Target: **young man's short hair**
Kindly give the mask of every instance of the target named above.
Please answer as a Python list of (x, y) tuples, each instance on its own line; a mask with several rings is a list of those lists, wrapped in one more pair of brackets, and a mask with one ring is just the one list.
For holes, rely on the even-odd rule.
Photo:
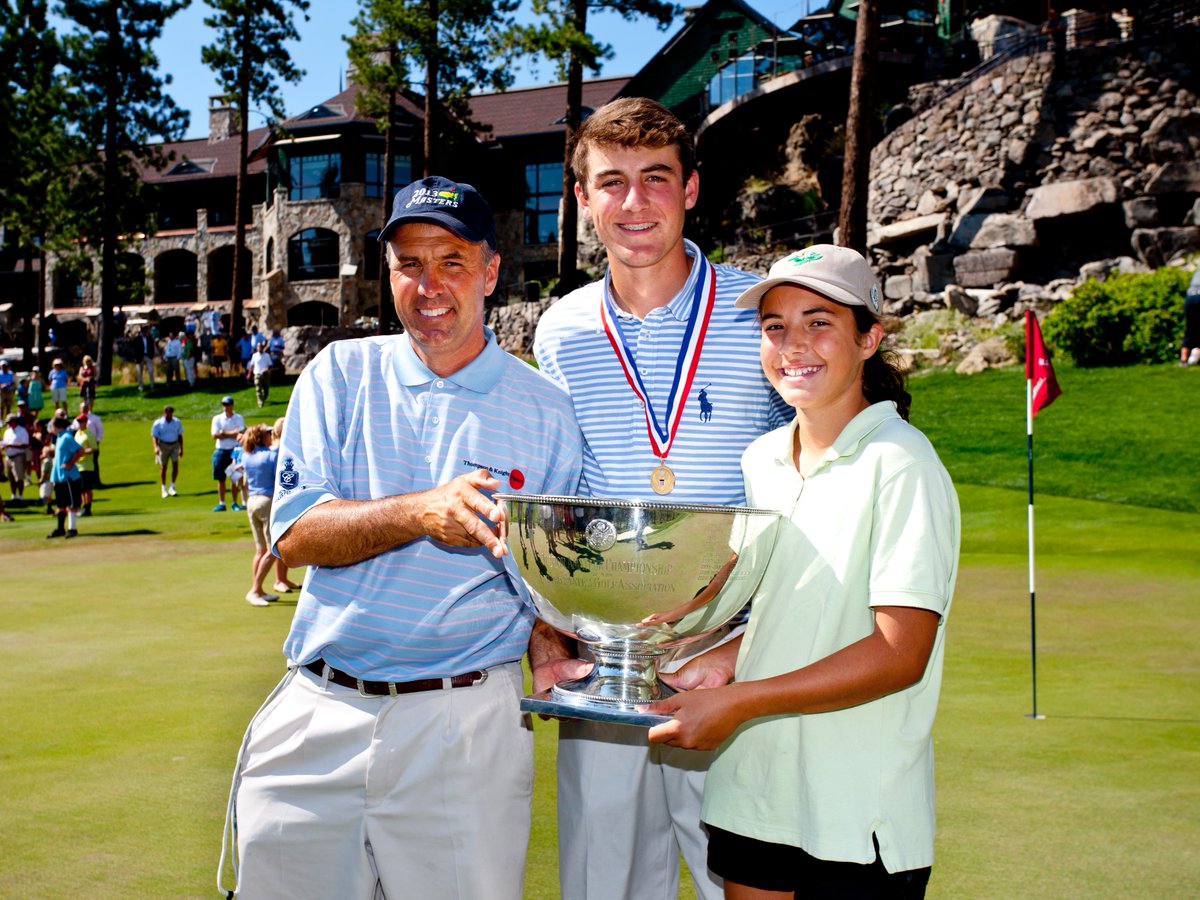
[(571, 157), (571, 165), (577, 181), (586, 195), (587, 189), (587, 158), (589, 148), (594, 145), (630, 148), (660, 148), (672, 145), (676, 147), (685, 181), (695, 169), (694, 141), (684, 125), (672, 112), (653, 100), (641, 97), (631, 97), (615, 100), (601, 107), (585, 120), (575, 135)]

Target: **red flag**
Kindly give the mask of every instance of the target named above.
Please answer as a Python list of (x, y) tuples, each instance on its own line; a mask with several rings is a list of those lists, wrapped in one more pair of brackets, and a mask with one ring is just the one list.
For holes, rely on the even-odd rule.
[(1026, 379), (1032, 382), (1032, 415), (1036, 415), (1039, 410), (1051, 404), (1062, 392), (1057, 383), (1054, 371), (1041, 334), (1037, 318), (1032, 310), (1026, 310)]

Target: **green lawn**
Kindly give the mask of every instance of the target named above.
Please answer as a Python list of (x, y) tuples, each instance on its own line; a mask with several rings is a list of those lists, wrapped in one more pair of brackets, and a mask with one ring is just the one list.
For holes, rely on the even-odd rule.
[[(1169, 367), (1121, 370), (1060, 370), (1065, 395), (1036, 419), (1038, 501), (1038, 722), (1025, 716), (1031, 710), (1023, 388), (1019, 370), (966, 378), (939, 374), (914, 379), (914, 422), (929, 432), (957, 482), (964, 514), (964, 544), (959, 585), (949, 626), (944, 687), (937, 729), (939, 831), (931, 897), (1193, 897), (1200, 891), (1200, 647), (1197, 476), (1186, 426), (1194, 418), (1200, 373)], [(119, 387), (102, 394), (98, 409), (105, 416), (104, 477), (116, 487), (98, 493), (93, 517), (80, 520), (80, 539), (45, 541), (51, 518), (27, 509), (0, 532), (9, 585), (0, 595), (0, 655), (10, 679), (0, 698), (0, 897), (212, 897), (229, 776), (244, 726), (282, 671), (280, 648), (295, 600), (256, 610), (245, 603), (251, 544), (244, 515), (214, 512), (207, 429), (224, 388), (173, 399), (185, 422), (187, 441), (179, 498), (159, 499), (148, 431), (164, 400)], [(557, 897), (553, 785), (554, 723), (535, 723), (538, 772), (526, 896)], [(250, 421), (270, 421), (284, 412), (285, 387), (260, 414), (248, 389), (239, 389), (238, 407)]]

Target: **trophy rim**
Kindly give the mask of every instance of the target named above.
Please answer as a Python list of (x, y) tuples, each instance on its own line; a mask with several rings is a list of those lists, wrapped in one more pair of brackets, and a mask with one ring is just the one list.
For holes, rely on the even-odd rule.
[(669, 510), (731, 514), (779, 516), (783, 514), (781, 510), (761, 507), (733, 506), (695, 502), (679, 503), (661, 501), (579, 496), (496, 492), (492, 495), (496, 500), (608, 508)]

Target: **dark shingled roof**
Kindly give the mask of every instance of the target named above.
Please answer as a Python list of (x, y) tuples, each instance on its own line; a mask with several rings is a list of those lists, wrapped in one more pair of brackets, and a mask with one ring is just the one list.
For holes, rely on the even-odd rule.
[[(160, 171), (139, 165), (142, 180), (149, 183), (171, 183), (220, 177), (236, 177), (239, 136), (235, 134), (226, 140), (210, 143), (207, 137), (191, 139), (157, 145), (165, 154), (174, 154), (174, 159)], [(249, 131), (249, 147), (251, 151), (264, 141), (268, 134), (268, 128), (260, 127)], [(250, 161), (248, 174), (256, 174), (263, 171), (265, 163), (261, 161)]]
[[(507, 91), (474, 95), (470, 98), (472, 118), (480, 124), (491, 126), (491, 131), (482, 135), (484, 140), (545, 133), (562, 132), (564, 125), (556, 122), (566, 115), (566, 83), (515, 89)], [(628, 81), (628, 76), (584, 81), (582, 105), (595, 109), (612, 99)]]
[[(481, 140), (501, 140), (506, 137), (561, 132), (564, 126), (557, 122), (566, 112), (566, 83), (475, 95), (470, 99), (473, 118), (479, 123), (491, 126), (491, 130), (481, 134)], [(150, 183), (170, 183), (236, 176), (239, 136), (235, 134), (225, 140), (212, 143), (205, 137), (160, 144), (158, 148), (174, 157), (161, 172), (145, 166), (139, 167), (143, 180)], [(301, 133), (310, 128), (326, 128), (354, 121), (365, 122), (372, 119), (355, 111), (355, 98), (362, 86), (351, 84), (345, 90), (285, 120), (282, 127), (293, 133)], [(582, 105), (594, 109), (611, 100), (630, 80), (625, 76), (584, 81)], [(262, 151), (271, 134), (265, 126), (250, 130), (248, 145), (250, 151), (249, 174), (259, 174), (265, 170), (265, 155)], [(421, 99), (401, 94), (397, 104), (419, 122), (424, 112), (416, 101)]]

